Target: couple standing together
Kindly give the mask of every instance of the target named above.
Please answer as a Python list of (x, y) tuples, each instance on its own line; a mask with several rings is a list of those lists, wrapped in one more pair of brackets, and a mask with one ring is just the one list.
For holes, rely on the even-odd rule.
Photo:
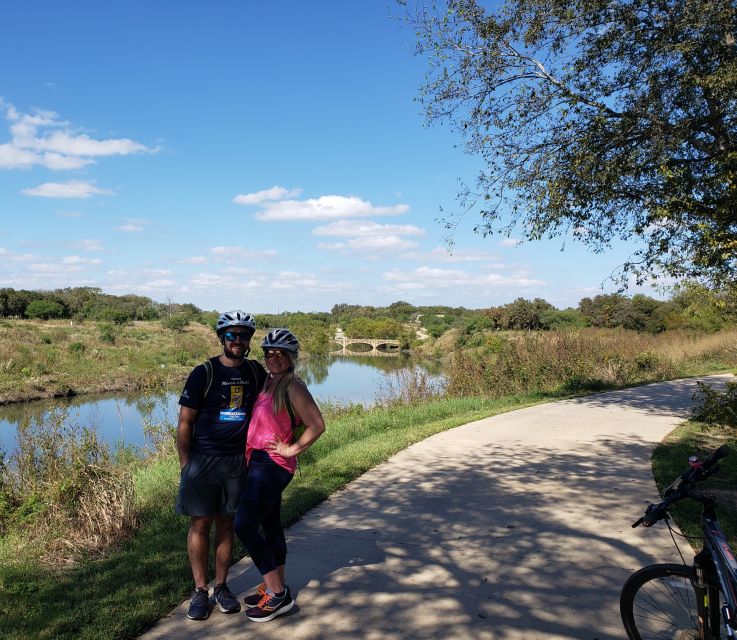
[[(281, 498), (296, 469), (298, 455), (316, 441), (325, 430), (323, 417), (305, 384), (294, 373), (299, 347), (297, 339), (288, 329), (275, 329), (268, 333), (261, 344), (268, 373), (258, 361), (247, 359), (255, 326), (254, 317), (241, 311), (230, 311), (219, 316), (216, 329), (224, 353), (194, 368), (187, 379), (181, 396), (176, 440), (181, 470), (180, 485), (176, 505), (177, 513), (190, 517), (187, 546), (195, 587), (187, 614), (190, 619), (201, 620), (208, 618), (212, 607), (207, 584), (210, 531), (215, 523), (215, 584), (212, 599), (223, 613), (237, 613), (242, 607), (227, 586), (227, 573), (232, 560), (234, 533), (241, 540), (263, 580), (254, 594), (244, 598), (247, 618), (262, 623), (290, 610), (295, 603), (285, 580), (286, 543), (280, 517)], [(294, 430), (299, 424), (304, 428), (298, 437)]]

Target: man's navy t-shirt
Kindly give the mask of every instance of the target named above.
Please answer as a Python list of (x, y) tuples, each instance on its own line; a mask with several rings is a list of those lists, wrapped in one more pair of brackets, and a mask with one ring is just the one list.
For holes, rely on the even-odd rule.
[(219, 357), (214, 357), (209, 360), (212, 365), (213, 377), (207, 396), (203, 397), (207, 383), (207, 372), (204, 364), (199, 365), (192, 370), (186, 382), (179, 401), (180, 405), (199, 411), (193, 429), (191, 452), (214, 456), (245, 455), (246, 434), (253, 404), (266, 379), (266, 373), (261, 364), (254, 360), (246, 361), (239, 367), (227, 367), (220, 363)]

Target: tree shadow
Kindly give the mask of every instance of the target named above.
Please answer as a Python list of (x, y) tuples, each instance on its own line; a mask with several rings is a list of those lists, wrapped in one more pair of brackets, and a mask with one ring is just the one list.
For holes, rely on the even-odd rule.
[[(649, 463), (653, 445), (688, 415), (695, 379), (640, 387), (531, 407), (472, 423), (428, 438), (360, 477), (307, 514), (289, 530), (288, 581), (297, 597), (296, 611), (264, 625), (251, 624), (239, 616), (213, 615), (205, 625), (187, 624), (181, 607), (150, 632), (145, 638), (211, 638), (246, 633), (253, 638), (295, 638), (437, 639), (441, 638), (614, 640), (624, 637), (618, 611), (619, 589), (631, 572), (649, 563), (680, 561), (665, 527), (630, 528), (649, 502), (658, 498)], [(242, 595), (261, 580), (247, 559), (237, 564), (230, 583)]]

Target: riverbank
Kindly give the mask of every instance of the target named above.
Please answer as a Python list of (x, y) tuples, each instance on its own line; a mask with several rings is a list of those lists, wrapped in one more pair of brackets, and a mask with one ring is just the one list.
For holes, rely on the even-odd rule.
[(192, 322), (180, 332), (165, 328), (160, 322), (134, 322), (124, 325), (94, 322), (74, 323), (69, 321), (1, 320), (0, 328), (0, 404), (64, 396), (117, 391), (152, 390), (180, 385), (192, 367), (220, 350), (215, 334), (210, 327)]
[[(416, 346), (413, 353), (443, 357), (449, 393), (456, 396), (500, 396), (531, 392), (564, 393), (594, 391), (728, 370), (737, 366), (737, 330), (729, 329), (714, 333), (667, 332), (656, 335), (613, 329), (585, 329), (566, 331), (508, 332), (483, 332), (470, 339), (452, 329), (438, 339)], [(210, 327), (193, 321), (179, 330), (164, 327), (160, 321), (137, 321), (122, 325), (100, 322), (71, 323), (67, 321), (0, 320), (0, 405), (37, 399), (107, 392), (149, 391), (180, 387), (191, 368), (222, 349)], [(261, 340), (257, 332), (254, 345)]]

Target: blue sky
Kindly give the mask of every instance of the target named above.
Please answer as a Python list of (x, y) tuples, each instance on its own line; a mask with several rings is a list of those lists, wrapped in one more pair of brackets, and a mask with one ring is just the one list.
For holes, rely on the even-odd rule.
[(329, 310), (337, 302), (383, 306), (396, 301), (481, 308), (539, 296), (559, 307), (575, 306), (582, 297), (617, 289), (606, 277), (629, 255), (622, 244), (605, 255), (593, 255), (569, 241), (561, 253), (562, 239), (521, 245), (513, 238), (475, 236), (472, 215), (456, 231), (453, 253), (447, 251), (439, 209), (453, 209), (460, 178), (471, 184), (481, 161), (462, 152), (462, 142), (447, 127), (426, 127), (416, 98), (426, 62), (414, 54), (414, 33), (394, 17), (400, 10), (383, 0), (286, 0), (276, 4), (243, 0), (201, 1), (54, 2), (30, 0), (3, 5), (0, 75), (0, 286), (33, 289), (92, 286), (113, 294), (137, 293), (158, 301), (191, 302), (205, 309), (241, 308), (253, 312)]

